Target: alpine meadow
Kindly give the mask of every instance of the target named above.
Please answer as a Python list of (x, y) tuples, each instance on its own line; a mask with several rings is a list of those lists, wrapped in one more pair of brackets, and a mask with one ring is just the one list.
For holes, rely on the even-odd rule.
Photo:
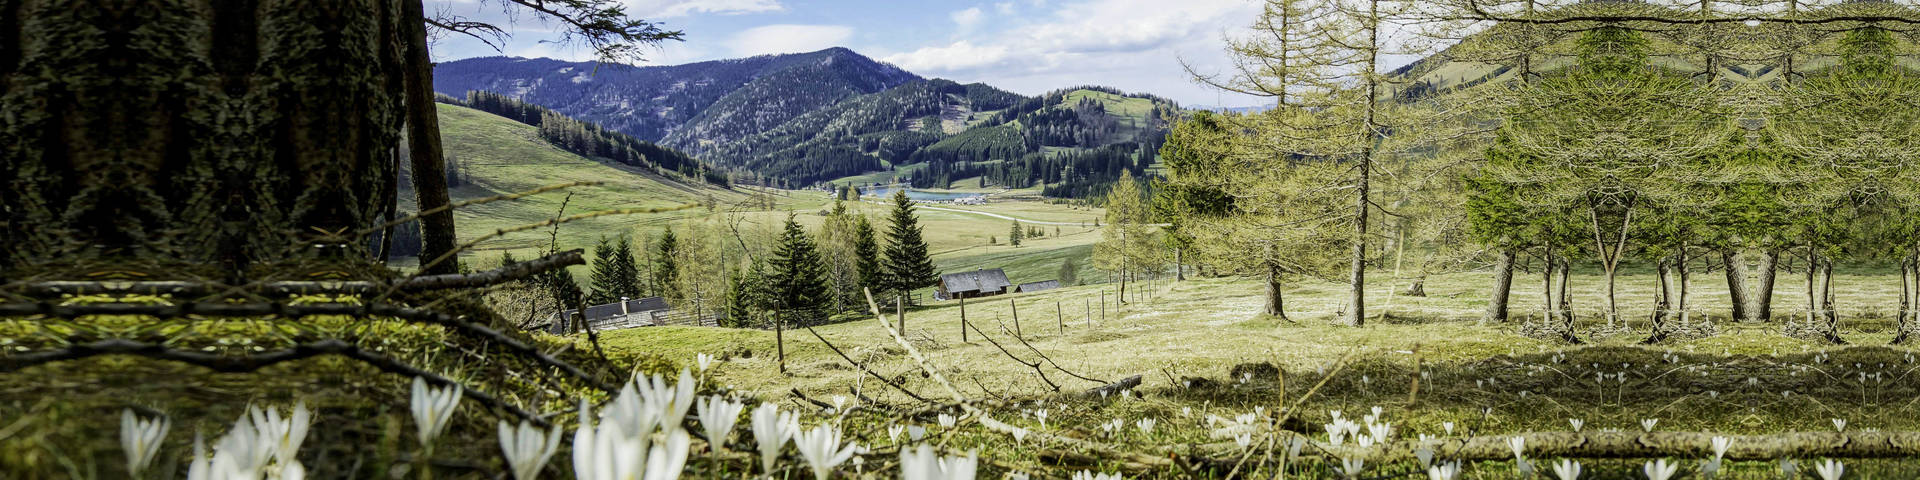
[(583, 480), (1920, 479), (1920, 80), (1920, 1), (1898, 0), (968, 0), (0, 0), (0, 479), (574, 479)]

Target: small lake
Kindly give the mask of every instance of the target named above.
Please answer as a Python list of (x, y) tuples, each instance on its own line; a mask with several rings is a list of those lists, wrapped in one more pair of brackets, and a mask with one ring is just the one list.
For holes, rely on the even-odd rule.
[[(974, 197), (981, 197), (985, 195), (978, 193), (946, 192), (906, 189), (906, 194), (908, 198), (921, 201), (936, 201), (941, 202)], [(862, 194), (883, 197), (889, 197), (900, 187), (884, 186), (882, 187), (870, 187), (861, 189)]]

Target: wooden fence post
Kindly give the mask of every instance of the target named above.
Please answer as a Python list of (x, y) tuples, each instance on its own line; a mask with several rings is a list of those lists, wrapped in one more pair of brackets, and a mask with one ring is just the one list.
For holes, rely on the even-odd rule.
[(1064, 335), (1064, 318), (1060, 303), (1057, 299), (1056, 301), (1056, 314), (1058, 327), (1060, 335)]
[(964, 343), (968, 343), (968, 324), (966, 318), (965, 301), (965, 297), (957, 295), (959, 300), (961, 331)]
[(784, 333), (784, 320), (783, 316), (775, 315), (776, 335), (777, 355), (779, 367), (779, 371), (784, 374), (787, 370), (785, 361), (783, 331)]
[(904, 315), (904, 304), (906, 296), (903, 294), (896, 297), (896, 314), (898, 326), (898, 329), (903, 338), (906, 334), (906, 319)]
[(1101, 323), (1105, 324), (1106, 318), (1106, 304), (1105, 299), (1106, 297), (1104, 288), (1101, 292), (1102, 305), (1101, 316)]
[(1015, 329), (1016, 336), (1023, 336), (1018, 316), (1017, 305), (1013, 299), (1009, 299), (1012, 318), (1016, 328)]

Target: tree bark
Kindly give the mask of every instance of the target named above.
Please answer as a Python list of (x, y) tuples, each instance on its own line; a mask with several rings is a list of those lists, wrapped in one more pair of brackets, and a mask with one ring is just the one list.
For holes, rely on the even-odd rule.
[(386, 204), (380, 193), (390, 179), (400, 123), (401, 57), (395, 1), (344, 0), (309, 9), (243, 1), (210, 9), (191, 2), (78, 0), (56, 6), (7, 1), (0, 27), (0, 119), (0, 212), (0, 273), (30, 263), (43, 270), (90, 263), (129, 265), (123, 258), (159, 259), (153, 273), (216, 278), (240, 284), (261, 265), (288, 265), (319, 257), (366, 262), (372, 255), (359, 231), (374, 225)]
[(1771, 309), (1772, 297), (1777, 275), (1780, 252), (1776, 250), (1767, 250), (1762, 257), (1757, 272), (1756, 287), (1750, 298), (1753, 303), (1746, 310), (1754, 321), (1763, 322), (1771, 321)]
[(1655, 292), (1654, 308), (1650, 316), (1650, 336), (1642, 342), (1648, 344), (1657, 343), (1666, 339), (1667, 335), (1667, 322), (1670, 317), (1670, 301), (1672, 292), (1671, 283), (1672, 262), (1667, 258), (1661, 258), (1657, 265), (1657, 273), (1658, 287)]
[(1515, 255), (1513, 250), (1503, 249), (1498, 252), (1494, 268), (1494, 276), (1492, 289), (1489, 295), (1489, 301), (1485, 314), (1482, 319), (1482, 324), (1490, 322), (1504, 323), (1508, 316), (1508, 301), (1511, 290), (1512, 277)]
[(1908, 256), (1901, 259), (1900, 263), (1901, 279), (1901, 295), (1898, 312), (1896, 337), (1889, 343), (1897, 345), (1907, 343), (1912, 331), (1910, 316), (1912, 308), (1912, 293), (1914, 289), (1912, 285), (1913, 273), (1913, 256)]
[(1176, 277), (1176, 281), (1185, 281), (1186, 277), (1184, 271), (1184, 248), (1176, 248), (1175, 251)]
[(1575, 317), (1570, 298), (1569, 290), (1570, 268), (1570, 259), (1563, 257), (1558, 257), (1558, 303), (1562, 334), (1564, 340), (1570, 343), (1580, 343), (1575, 331)]
[[(402, 6), (401, 26), (406, 44), (405, 99), (413, 188), (416, 194), (419, 211), (423, 212), (448, 206), (450, 201), (432, 81), (433, 64), (428, 51), (423, 7), (419, 1), (408, 0), (399, 2)], [(425, 263), (453, 251), (456, 243), (453, 211), (448, 210), (421, 216), (421, 260), (424, 274), (450, 274), (458, 271), (458, 260), (453, 259), (430, 265)]]
[(1721, 249), (1720, 254), (1727, 281), (1732, 319), (1737, 322), (1753, 322), (1752, 315), (1749, 311), (1751, 301), (1744, 256), (1740, 251), (1732, 249)]
[(1266, 264), (1265, 291), (1265, 299), (1264, 314), (1274, 316), (1291, 321), (1285, 316), (1283, 305), (1281, 268), (1275, 263), (1269, 260)]

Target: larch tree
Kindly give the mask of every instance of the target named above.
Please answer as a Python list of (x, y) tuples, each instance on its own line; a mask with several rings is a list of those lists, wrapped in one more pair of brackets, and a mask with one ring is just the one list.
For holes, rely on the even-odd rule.
[(1106, 212), (1101, 241), (1095, 245), (1093, 258), (1097, 267), (1114, 273), (1119, 280), (1118, 295), (1121, 303), (1125, 303), (1127, 286), (1133, 275), (1143, 270), (1154, 250), (1150, 213), (1142, 197), (1142, 193), (1130, 170), (1122, 170), (1120, 177), (1112, 185), (1105, 199)]

